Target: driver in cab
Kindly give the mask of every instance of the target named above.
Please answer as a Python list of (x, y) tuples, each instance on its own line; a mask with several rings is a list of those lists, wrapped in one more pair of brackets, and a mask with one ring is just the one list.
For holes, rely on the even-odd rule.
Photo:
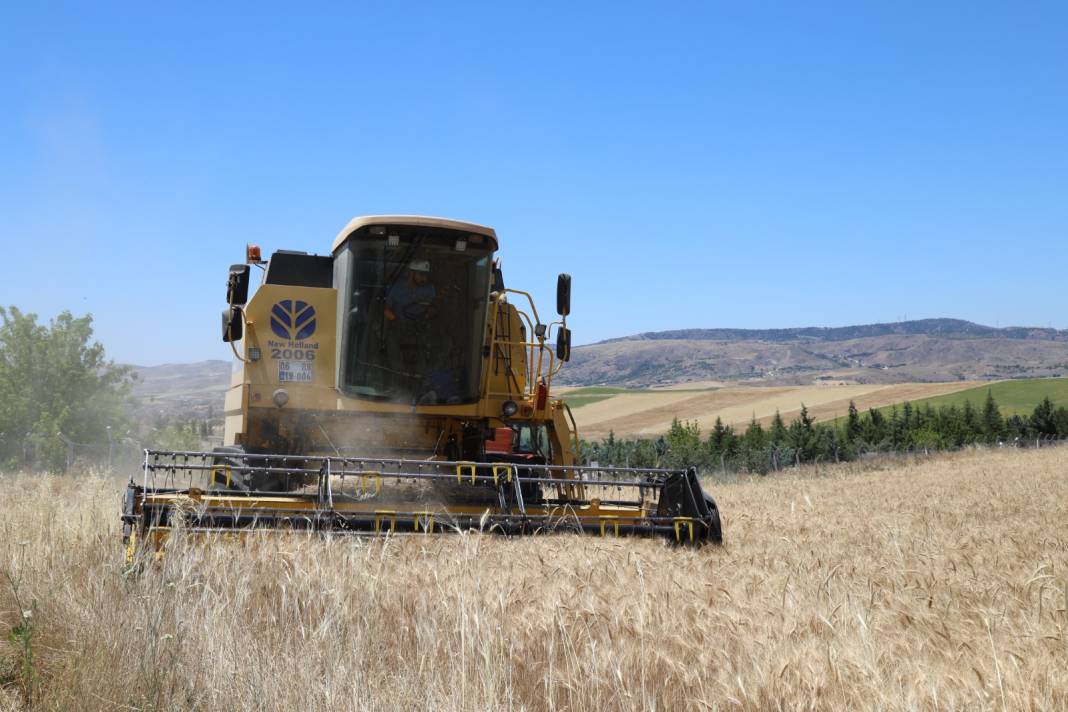
[(414, 260), (408, 264), (406, 279), (393, 285), (388, 291), (385, 298), (384, 313), (386, 328), (384, 336), (386, 351), (393, 374), (393, 384), (391, 388), (414, 398), (425, 397), (427, 372), (430, 361), (430, 347), (427, 330), (430, 324), (431, 306), (437, 295), (435, 287), (430, 281), (430, 263), (426, 260)]
[(405, 282), (393, 285), (385, 299), (385, 316), (388, 321), (395, 322), (400, 316), (409, 319), (427, 317), (429, 303), (436, 298), (436, 291), (434, 286), (430, 281), (430, 264), (428, 260), (415, 260), (409, 264), (407, 278)]

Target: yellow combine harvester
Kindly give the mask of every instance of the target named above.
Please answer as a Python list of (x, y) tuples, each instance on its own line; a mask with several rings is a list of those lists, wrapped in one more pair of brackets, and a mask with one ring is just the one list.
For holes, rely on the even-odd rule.
[[(131, 554), (141, 542), (158, 548), (175, 525), (194, 532), (260, 528), (367, 534), (457, 532), (472, 529), (518, 534), (565, 530), (606, 536), (660, 535), (683, 544), (722, 540), (717, 506), (698, 484), (696, 471), (579, 466), (577, 426), (565, 401), (550, 396), (553, 378), (570, 356), (570, 276), (561, 274), (557, 286), (557, 322), (543, 323), (528, 293), (505, 287), (494, 229), (471, 223), (417, 216), (356, 217), (338, 234), (329, 257), (281, 250), (263, 262), (257, 247), (248, 247), (246, 263), (230, 267), (222, 332), (237, 358), (225, 407), (225, 446), (210, 452), (146, 451), (142, 473), (130, 481), (123, 510), (124, 536)], [(262, 283), (249, 300), (250, 265), (263, 268)]]

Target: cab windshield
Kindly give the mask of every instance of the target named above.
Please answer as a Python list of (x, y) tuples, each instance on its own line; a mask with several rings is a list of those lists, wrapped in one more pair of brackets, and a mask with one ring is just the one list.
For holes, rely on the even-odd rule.
[(353, 395), (421, 405), (452, 404), (478, 400), (492, 248), (488, 237), (448, 229), (407, 226), (371, 226), (356, 233), (348, 242), (350, 273), (347, 317), (345, 321), (343, 388)]

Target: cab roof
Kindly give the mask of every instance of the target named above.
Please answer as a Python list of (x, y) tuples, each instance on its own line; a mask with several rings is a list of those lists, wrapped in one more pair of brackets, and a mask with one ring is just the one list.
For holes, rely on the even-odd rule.
[(355, 217), (339, 232), (333, 243), (332, 253), (337, 251), (353, 232), (363, 227), (377, 224), (419, 226), (447, 228), (487, 236), (491, 241), (493, 251), (497, 250), (498, 244), (495, 229), (478, 224), (437, 217), (409, 215), (376, 215)]

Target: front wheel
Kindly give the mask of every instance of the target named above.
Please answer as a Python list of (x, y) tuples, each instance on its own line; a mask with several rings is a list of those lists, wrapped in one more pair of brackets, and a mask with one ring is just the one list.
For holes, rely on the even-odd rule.
[(717, 505), (713, 499), (706, 495), (704, 500), (709, 511), (708, 528), (708, 532), (707, 541), (717, 544), (722, 544), (722, 528), (720, 516)]

